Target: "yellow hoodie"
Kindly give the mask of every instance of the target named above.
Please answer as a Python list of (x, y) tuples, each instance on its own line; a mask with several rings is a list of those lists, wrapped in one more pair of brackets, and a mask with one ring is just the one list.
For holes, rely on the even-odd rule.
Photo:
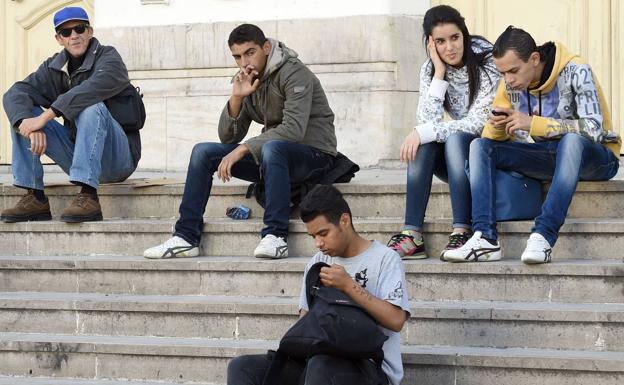
[(502, 141), (507, 140), (528, 141), (529, 134), (535, 141), (557, 140), (567, 133), (577, 133), (595, 142), (604, 144), (619, 158), (622, 138), (613, 130), (609, 109), (598, 81), (589, 66), (577, 55), (571, 54), (561, 43), (557, 42), (553, 69), (548, 79), (540, 87), (530, 90), (514, 90), (507, 86), (502, 78), (492, 106), (509, 108), (534, 115), (528, 136), (525, 131), (517, 131), (511, 139), (504, 129), (497, 129), (487, 122), (481, 137)]

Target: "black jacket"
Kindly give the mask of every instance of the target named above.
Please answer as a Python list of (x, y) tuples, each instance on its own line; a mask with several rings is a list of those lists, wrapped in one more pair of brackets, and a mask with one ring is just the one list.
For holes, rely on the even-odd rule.
[[(69, 58), (67, 52), (63, 50), (44, 61), (37, 70), (22, 81), (17, 82), (4, 94), (3, 105), (12, 126), (17, 129), (16, 125), (23, 119), (32, 117), (32, 108), (37, 105), (46, 108), (51, 107), (63, 116), (66, 125), (71, 131), (71, 137), (75, 138), (76, 128), (73, 122), (80, 113), (87, 107), (110, 98), (114, 96), (126, 88), (130, 83), (127, 70), (120, 55), (113, 47), (101, 45), (96, 38), (92, 38), (82, 65), (69, 76), (66, 67)], [(139, 132), (127, 133), (130, 150), (136, 167), (141, 155), (141, 145)]]

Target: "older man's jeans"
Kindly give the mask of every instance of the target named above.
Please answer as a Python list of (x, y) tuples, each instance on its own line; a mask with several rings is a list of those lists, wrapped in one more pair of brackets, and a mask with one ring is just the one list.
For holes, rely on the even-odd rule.
[(418, 231), (422, 231), (426, 209), (430, 194), (433, 174), (442, 180), (449, 183), (453, 220), (453, 227), (471, 229), (471, 196), (469, 180), (465, 170), (469, 154), (470, 144), (477, 136), (463, 132), (457, 132), (450, 135), (445, 143), (432, 142), (419, 146), (415, 160), (408, 163), (405, 221), (405, 228)]
[[(75, 141), (70, 140), (70, 130), (54, 120), (49, 121), (42, 130), (46, 134), (47, 146), (45, 154), (55, 161), (69, 177), (70, 181), (83, 183), (95, 188), (101, 183), (122, 181), (128, 178), (133, 172), (135, 168), (126, 135), (122, 128), (113, 118), (103, 103), (98, 103), (84, 109), (75, 120), (77, 131)], [(11, 129), (13, 142), (12, 151), (12, 168), (14, 179), (14, 185), (19, 187), (44, 190), (43, 178), (44, 174), (40, 156), (32, 153), (30, 149), (30, 140)], [(32, 109), (33, 116), (39, 116), (43, 111), (39, 106)]]
[(470, 150), (470, 182), (473, 199), (472, 203), (473, 229), (482, 232), (483, 237), (497, 240), (495, 208), (495, 191), (494, 174), (496, 169), (515, 171), (535, 179), (552, 182), (540, 214), (536, 219), (532, 231), (541, 234), (553, 247), (557, 241), (559, 230), (563, 224), (571, 201), (579, 180), (588, 181), (608, 180), (616, 175), (619, 167), (619, 159), (606, 147), (577, 134), (569, 133), (558, 140), (534, 143), (525, 143), (508, 141), (500, 142), (487, 139), (478, 139), (472, 142)]
[[(261, 169), (265, 187), (266, 205), (263, 219), (265, 226), (261, 234), (263, 238), (268, 234), (286, 238), (288, 234), (288, 223), (290, 212), (290, 193), (291, 183), (302, 182), (312, 174), (324, 168), (331, 160), (331, 156), (307, 145), (291, 142), (274, 140), (265, 143), (262, 147), (261, 156), (261, 166), (257, 164), (250, 153), (233, 165), (231, 172), (234, 177), (253, 182), (261, 180)], [(199, 245), (203, 227), (203, 215), (211, 192), (213, 175), (224, 157), (236, 148), (240, 144), (200, 143), (193, 148), (189, 164), (183, 197), (179, 209), (180, 217), (175, 226), (174, 234), (194, 245)]]

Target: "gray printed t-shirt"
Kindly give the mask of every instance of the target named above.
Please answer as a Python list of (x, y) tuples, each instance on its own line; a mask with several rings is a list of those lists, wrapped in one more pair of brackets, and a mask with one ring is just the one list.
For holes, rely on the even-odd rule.
[[(331, 257), (319, 252), (313, 257), (306, 267), (301, 291), (299, 305), (299, 309), (309, 310), (305, 290), (305, 277), (310, 267), (318, 262), (324, 262), (330, 265), (335, 264), (341, 265), (354, 280), (374, 296), (401, 308), (410, 315), (409, 303), (406, 290), (405, 275), (403, 264), (399, 256), (396, 252), (374, 240), (368, 249), (356, 256), (349, 258)], [(404, 373), (402, 363), (400, 345), (400, 333), (379, 326), (388, 338), (383, 345), (384, 357), (382, 367), (392, 385), (399, 385)]]

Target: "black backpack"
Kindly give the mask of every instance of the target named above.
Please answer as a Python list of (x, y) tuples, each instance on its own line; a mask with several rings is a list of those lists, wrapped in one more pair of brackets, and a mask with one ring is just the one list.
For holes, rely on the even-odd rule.
[[(331, 162), (323, 169), (313, 171), (310, 175), (307, 176), (303, 182), (291, 184), (290, 205), (291, 212), (295, 210), (308, 192), (318, 184), (348, 183), (360, 169), (359, 166), (344, 155), (338, 152)], [(264, 208), (266, 204), (265, 185), (263, 180), (249, 185), (246, 195), (248, 199), (254, 196), (259, 205)]]
[(140, 88), (129, 84), (126, 88), (116, 95), (111, 98), (104, 101), (111, 115), (120, 125), (126, 133), (138, 132), (144, 125), (146, 118), (145, 106), (142, 100), (143, 96), (140, 92)]
[(384, 343), (388, 338), (382, 331), (375, 320), (359, 305), (338, 289), (321, 286), (319, 275), (321, 268), (330, 265), (320, 262), (313, 265), (309, 270), (306, 276), (306, 294), (310, 311), (295, 323), (286, 333), (281, 340), (277, 351), (264, 379), (263, 385), (279, 384), (281, 371), (288, 358), (307, 359), (317, 354), (321, 354), (351, 359), (371, 359), (376, 363), (378, 380), (374, 384), (387, 384), (386, 377), (381, 367), (384, 356), (382, 348)]

